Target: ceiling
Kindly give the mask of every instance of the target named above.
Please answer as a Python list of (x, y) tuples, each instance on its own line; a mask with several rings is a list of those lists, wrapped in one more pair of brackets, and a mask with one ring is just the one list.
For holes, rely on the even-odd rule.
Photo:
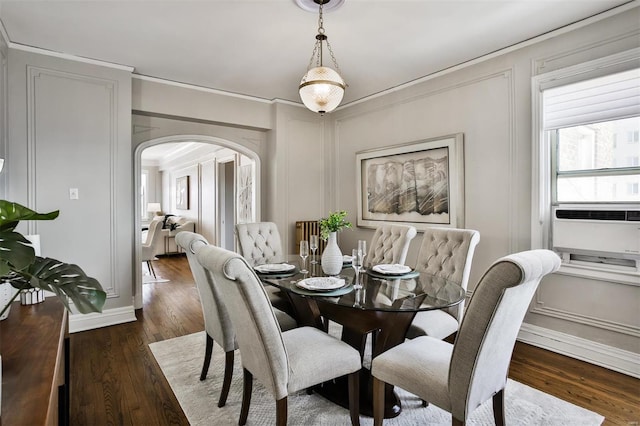
[[(299, 8), (294, 0), (178, 0), (168, 1), (140, 0), (8, 1), (0, 0), (0, 19), (11, 46), (24, 45), (134, 67), (133, 73), (271, 100), (280, 99), (300, 103), (297, 88), (309, 62), (317, 33), (318, 15)], [(638, 6), (637, 0), (485, 0), (345, 0), (342, 6), (324, 14), (324, 27), (343, 75), (348, 85), (343, 104), (350, 103), (517, 44), (628, 3)], [(325, 51), (325, 66), (331, 62)]]

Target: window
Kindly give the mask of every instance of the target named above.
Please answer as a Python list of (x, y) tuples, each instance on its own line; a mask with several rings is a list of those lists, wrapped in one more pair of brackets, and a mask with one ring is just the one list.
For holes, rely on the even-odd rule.
[(552, 179), (553, 191), (553, 203), (563, 203), (640, 202), (640, 195), (629, 191), (616, 191), (617, 186), (623, 187), (640, 184), (640, 145), (631, 146), (614, 144), (616, 135), (626, 134), (628, 128), (640, 128), (640, 117), (634, 117), (619, 120), (615, 120), (551, 130), (549, 136), (555, 160)]
[(562, 256), (564, 273), (638, 285), (640, 274), (640, 234), (637, 227), (640, 219), (640, 70), (640, 49), (634, 49), (611, 56), (553, 71), (533, 78), (533, 140), (534, 146), (532, 247), (553, 249)]

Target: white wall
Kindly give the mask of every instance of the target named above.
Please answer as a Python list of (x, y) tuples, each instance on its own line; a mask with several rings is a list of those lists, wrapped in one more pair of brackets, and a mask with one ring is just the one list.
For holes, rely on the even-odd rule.
[[(25, 225), (28, 234), (41, 234), (42, 255), (77, 264), (101, 283), (108, 295), (104, 310), (109, 324), (135, 320), (132, 302), (132, 234), (131, 157), (130, 70), (93, 65), (10, 48), (9, 59), (9, 142), (5, 172), (9, 183), (7, 198), (43, 212), (60, 209), (60, 215), (55, 221), (33, 222)], [(91, 321), (96, 315), (85, 316), (71, 316), (70, 331), (83, 328), (76, 320)], [(69, 188), (78, 188), (79, 200), (70, 200)]]
[[(460, 132), (464, 133), (465, 167), (465, 227), (480, 230), (481, 240), (475, 252), (469, 288), (473, 289), (482, 274), (494, 260), (506, 254), (531, 248), (530, 230), (532, 205), (531, 80), (533, 75), (639, 46), (640, 8), (622, 14), (459, 70), (441, 75), (359, 104), (343, 108), (331, 115), (335, 132), (333, 168), (337, 183), (334, 188), (337, 207), (349, 211), (349, 220), (356, 221), (355, 155), (358, 151), (421, 140)], [(640, 283), (636, 286), (556, 275), (543, 281), (525, 323), (525, 338), (532, 342), (593, 361), (592, 352), (599, 352), (600, 362), (618, 365), (622, 371), (640, 374), (637, 355), (640, 351)], [(371, 237), (373, 230), (359, 228), (345, 232), (341, 241), (342, 250), (352, 248), (358, 239)], [(560, 337), (556, 332), (578, 338), (571, 349), (552, 343)], [(407, 262), (415, 262), (422, 235), (418, 234), (411, 247)]]
[[(8, 57), (8, 47), (1, 31), (0, 32), (0, 158), (5, 159), (6, 157), (6, 150), (8, 131), (7, 115), (8, 113)], [(6, 173), (0, 173), (0, 198), (5, 199), (6, 197), (6, 186), (7, 182), (6, 177)]]

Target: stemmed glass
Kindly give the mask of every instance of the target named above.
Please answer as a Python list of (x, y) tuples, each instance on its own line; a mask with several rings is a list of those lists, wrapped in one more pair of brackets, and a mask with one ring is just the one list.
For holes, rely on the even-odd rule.
[(317, 248), (318, 250), (319, 243), (319, 239), (318, 235), (311, 235), (310, 238), (310, 248), (312, 252), (312, 259), (310, 263), (313, 264), (317, 264), (316, 255), (315, 255)]
[(362, 263), (361, 267), (364, 267), (364, 260), (367, 254), (367, 244), (366, 240), (359, 240), (358, 243), (358, 251), (359, 249), (362, 253)]
[(362, 251), (358, 249), (352, 249), (352, 255), (353, 259), (352, 262), (352, 266), (355, 272), (355, 279), (353, 287), (357, 290), (363, 288), (359, 278), (360, 272), (362, 267), (363, 259)]
[(304, 274), (308, 273), (308, 270), (306, 268), (306, 260), (309, 255), (309, 242), (305, 240), (301, 241), (300, 242), (299, 254), (302, 259), (301, 268), (300, 272)]

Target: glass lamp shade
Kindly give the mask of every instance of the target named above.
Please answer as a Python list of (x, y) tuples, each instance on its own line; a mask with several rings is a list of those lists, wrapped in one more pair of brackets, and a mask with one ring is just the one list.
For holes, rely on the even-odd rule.
[(332, 69), (327, 67), (322, 66), (310, 69), (302, 79), (299, 88), (299, 92), (301, 99), (306, 107), (312, 111), (317, 112), (322, 114), (333, 110), (339, 105), (343, 98), (345, 89), (345, 85), (344, 81), (338, 73)]

